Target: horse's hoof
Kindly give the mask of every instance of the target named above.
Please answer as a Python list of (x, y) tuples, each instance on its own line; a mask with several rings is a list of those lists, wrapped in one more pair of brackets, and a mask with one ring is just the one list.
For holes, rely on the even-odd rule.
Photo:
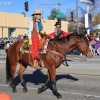
[(27, 92), (27, 88), (23, 88), (23, 92), (26, 93)]
[(13, 93), (17, 92), (16, 88), (15, 90), (14, 88)]
[(70, 65), (66, 64), (67, 67)]
[(62, 98), (62, 97), (58, 92), (56, 95), (58, 99)]
[(39, 94), (43, 91), (42, 90), (40, 87), (38, 90), (38, 94)]
[(69, 66), (68, 63), (65, 62), (65, 66)]
[(56, 97), (59, 99), (63, 97), (60, 95)]

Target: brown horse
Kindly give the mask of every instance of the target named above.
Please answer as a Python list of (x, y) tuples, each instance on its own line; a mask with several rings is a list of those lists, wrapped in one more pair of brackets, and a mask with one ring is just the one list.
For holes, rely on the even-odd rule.
[[(48, 79), (47, 79), (46, 83), (44, 83), (42, 87), (38, 89), (38, 93), (41, 93), (43, 89), (47, 86), (48, 82), (51, 80), (53, 85), (54, 93), (57, 97), (57, 98), (61, 98), (62, 96), (58, 93), (56, 85), (56, 67), (57, 69), (60, 65), (64, 57), (70, 52), (74, 49), (77, 49), (85, 55), (91, 57), (92, 57), (92, 55), (91, 51), (89, 47), (89, 43), (87, 39), (84, 35), (77, 35), (71, 34), (73, 35), (70, 35), (66, 37), (60, 38), (56, 40), (55, 39), (51, 39), (49, 42), (47, 52), (45, 55), (41, 54), (40, 55), (43, 62), (45, 66), (48, 70), (47, 75), (48, 75)], [(16, 89), (14, 83), (14, 77), (16, 69), (17, 64), (19, 61), (20, 67), (20, 68), (18, 72), (18, 74), (20, 78), (22, 83), (21, 83), (23, 87), (23, 92), (27, 92), (27, 89), (26, 84), (23, 78), (23, 74), (29, 64), (30, 67), (31, 65), (30, 61), (31, 62), (29, 58), (31, 58), (30, 55), (32, 54), (25, 54), (22, 56), (20, 56), (19, 50), (22, 42), (23, 42), (22, 40), (18, 40), (18, 41), (11, 45), (8, 50), (7, 54), (6, 63), (6, 81), (9, 82), (11, 81), (11, 86), (13, 90), (13, 92), (16, 92)]]

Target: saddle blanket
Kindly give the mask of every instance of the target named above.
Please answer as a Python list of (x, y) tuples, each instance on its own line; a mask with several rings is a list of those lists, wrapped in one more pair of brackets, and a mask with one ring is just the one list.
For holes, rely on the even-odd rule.
[[(20, 48), (20, 51), (22, 54), (27, 53), (31, 53), (31, 49), (30, 51), (31, 46), (27, 45), (29, 44), (29, 41), (27, 40), (25, 40), (22, 44)], [(49, 39), (46, 39), (45, 43), (41, 51), (40, 50), (40, 54), (46, 54), (49, 41)]]

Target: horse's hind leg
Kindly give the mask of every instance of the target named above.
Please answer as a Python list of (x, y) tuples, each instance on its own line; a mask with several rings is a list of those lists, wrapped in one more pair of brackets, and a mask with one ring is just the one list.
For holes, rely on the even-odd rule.
[(13, 93), (17, 92), (16, 87), (14, 83), (14, 79), (16, 68), (17, 64), (15, 65), (11, 65), (11, 73), (12, 77), (11, 80), (11, 84), (10, 84), (13, 90)]
[(26, 84), (23, 77), (23, 74), (27, 67), (27, 65), (23, 66), (24, 65), (20, 64), (20, 68), (18, 72), (19, 78), (20, 76), (21, 84), (23, 87), (23, 91), (24, 93), (28, 91), (27, 90)]
[(41, 93), (44, 88), (45, 90), (45, 88), (49, 82), (50, 81), (50, 77), (49, 70), (47, 72), (48, 77), (47, 81), (43, 84), (41, 88), (38, 89), (38, 94), (40, 94)]

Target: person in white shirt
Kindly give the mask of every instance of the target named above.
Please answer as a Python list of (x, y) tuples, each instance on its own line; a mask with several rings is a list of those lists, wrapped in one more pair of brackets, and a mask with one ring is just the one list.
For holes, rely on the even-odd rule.
[(31, 48), (32, 52), (32, 56), (34, 64), (34, 68), (37, 68), (38, 66), (38, 62), (40, 59), (39, 50), (38, 52), (39, 42), (40, 37), (41, 39), (40, 33), (43, 34), (46, 32), (43, 30), (43, 27), (41, 21), (41, 11), (39, 9), (35, 9), (34, 12), (34, 14), (32, 14), (33, 19), (29, 22), (29, 28), (28, 35), (29, 41), (29, 45), (32, 45), (32, 50)]

